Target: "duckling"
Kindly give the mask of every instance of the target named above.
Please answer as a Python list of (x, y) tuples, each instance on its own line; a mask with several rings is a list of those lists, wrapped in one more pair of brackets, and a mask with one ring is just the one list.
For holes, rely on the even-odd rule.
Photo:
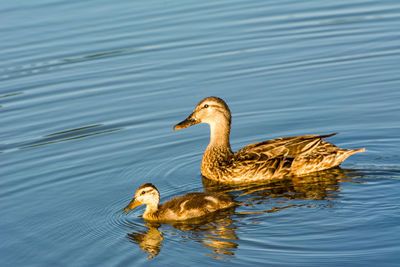
[(189, 193), (179, 197), (174, 198), (160, 205), (159, 206), (160, 196), (158, 189), (151, 183), (146, 183), (138, 188), (133, 199), (124, 209), (125, 212), (130, 210), (140, 205), (145, 204), (146, 208), (143, 214), (143, 219), (151, 221), (179, 221), (186, 220), (207, 215), (222, 209), (232, 207), (236, 204), (231, 196), (220, 193), (210, 192), (211, 193), (201, 192), (197, 192)]
[(252, 144), (246, 146), (236, 152), (232, 152), (230, 144), (229, 136), (231, 128), (231, 113), (229, 107), (221, 98), (215, 97), (207, 97), (200, 101), (192, 113), (183, 121), (174, 126), (174, 130), (181, 129), (200, 123), (205, 123), (209, 124), (210, 130), (210, 141), (203, 155), (201, 166), (201, 172), (204, 177), (217, 182), (231, 184), (243, 183), (287, 177), (288, 176), (297, 176), (338, 166), (341, 162), (354, 153), (367, 151), (363, 148), (359, 149), (342, 149), (332, 144), (321, 140), (336, 134), (320, 135), (310, 135), (290, 137), (284, 137)]

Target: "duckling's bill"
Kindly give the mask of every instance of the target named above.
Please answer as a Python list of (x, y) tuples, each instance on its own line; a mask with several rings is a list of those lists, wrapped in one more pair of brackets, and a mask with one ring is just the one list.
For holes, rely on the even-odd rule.
[(139, 201), (138, 202), (135, 198), (124, 208), (124, 212), (131, 210), (138, 206), (144, 204), (142, 203)]
[(192, 114), (189, 116), (183, 121), (175, 125), (173, 129), (175, 130), (180, 129), (182, 129), (199, 123), (201, 122), (193, 118)]

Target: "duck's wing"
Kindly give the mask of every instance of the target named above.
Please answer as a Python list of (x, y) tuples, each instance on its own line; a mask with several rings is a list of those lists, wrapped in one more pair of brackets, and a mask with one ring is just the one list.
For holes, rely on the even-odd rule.
[(259, 176), (275, 178), (276, 177), (281, 177), (290, 174), (292, 170), (293, 163), (297, 161), (298, 158), (311, 153), (309, 152), (314, 150), (321, 145), (323, 139), (334, 135), (336, 134), (330, 134), (328, 135), (311, 135), (291, 137), (285, 137), (251, 144), (234, 153), (233, 164), (234, 165), (232, 169), (236, 172), (234, 176), (243, 177), (254, 177)]
[(292, 165), (291, 170), (295, 175), (300, 175), (308, 173), (327, 169), (338, 166), (340, 163), (350, 156), (355, 153), (367, 151), (363, 148), (359, 149), (344, 149), (336, 146), (328, 142), (322, 141), (316, 148), (309, 153), (302, 154), (295, 158)]
[(250, 144), (237, 151), (235, 154), (235, 158), (239, 159), (248, 160), (252, 158), (255, 159), (259, 159), (263, 158), (264, 160), (268, 159), (277, 158), (294, 158), (301, 154), (303, 154), (312, 150), (319, 146), (324, 138), (330, 137), (337, 134), (335, 133), (331, 134), (325, 135), (310, 135), (291, 137), (284, 137), (257, 143)]
[(288, 175), (293, 162), (294, 158), (289, 157), (285, 156), (276, 156), (272, 158), (266, 154), (262, 153), (249, 153), (245, 154), (239, 154), (235, 156), (235, 160), (233, 162), (233, 166), (232, 171), (235, 177), (242, 177), (239, 182), (247, 182), (246, 179), (256, 180), (256, 177), (267, 177), (271, 178), (282, 177)]
[(291, 174), (300, 175), (316, 171), (327, 169), (338, 166), (341, 162), (354, 153), (367, 151), (364, 149), (342, 149), (328, 142), (322, 140), (335, 134), (327, 135), (312, 135), (292, 137), (285, 137), (258, 143), (251, 144), (243, 148), (234, 154), (236, 164), (243, 165), (241, 169), (246, 169), (245, 166), (250, 164), (258, 168), (253, 168), (255, 173), (260, 172), (265, 172), (270, 175), (281, 175), (287, 172)]

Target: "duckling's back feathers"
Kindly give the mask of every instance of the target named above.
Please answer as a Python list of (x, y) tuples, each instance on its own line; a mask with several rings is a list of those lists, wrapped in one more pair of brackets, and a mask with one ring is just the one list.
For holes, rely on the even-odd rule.
[(162, 204), (159, 208), (156, 216), (163, 219), (168, 220), (179, 220), (202, 216), (216, 211), (222, 209), (228, 208), (234, 206), (235, 204), (232, 197), (228, 195), (212, 192), (208, 193), (202, 192), (193, 192), (180, 197), (173, 198)]

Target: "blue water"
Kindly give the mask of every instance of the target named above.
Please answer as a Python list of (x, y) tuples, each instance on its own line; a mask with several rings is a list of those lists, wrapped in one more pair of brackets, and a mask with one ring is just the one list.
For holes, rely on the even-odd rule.
[[(400, 1), (131, 1), (9, 1), (0, 4), (0, 266), (183, 266), (187, 265), (288, 266), (398, 266), (400, 259), (400, 14)], [(172, 131), (172, 126), (183, 120), (203, 97), (212, 95), (222, 97), (229, 104), (233, 117), (231, 141), (234, 151), (250, 143), (285, 136), (340, 132), (328, 141), (345, 148), (366, 148), (368, 152), (352, 156), (338, 169), (270, 184), (231, 189), (210, 187), (203, 183), (200, 171), (201, 156), (210, 139), (207, 125), (199, 125), (178, 131)], [(121, 211), (131, 199), (138, 186), (147, 182), (155, 183), (161, 193), (161, 201), (193, 191), (221, 190), (233, 195), (242, 205), (203, 223), (188, 225), (150, 225), (141, 218), (143, 206), (127, 214)]]

